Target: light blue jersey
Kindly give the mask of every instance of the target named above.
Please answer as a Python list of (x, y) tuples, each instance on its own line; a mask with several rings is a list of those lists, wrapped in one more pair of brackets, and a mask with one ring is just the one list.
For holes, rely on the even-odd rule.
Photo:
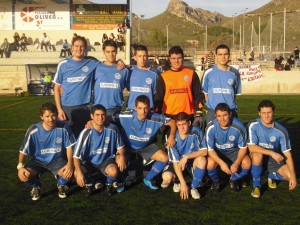
[(126, 141), (129, 146), (132, 150), (138, 151), (152, 143), (156, 140), (156, 135), (158, 131), (164, 124), (168, 123), (170, 119), (160, 114), (154, 113), (149, 113), (147, 118), (143, 122), (137, 118), (136, 110), (131, 112), (124, 112), (119, 115), (119, 120), (122, 127), (125, 133)]
[(280, 151), (284, 153), (291, 150), (291, 146), (289, 136), (287, 131), (282, 125), (275, 121), (273, 127), (267, 127), (262, 124), (261, 119), (258, 118), (249, 122), (248, 127), (249, 134), (249, 138), (248, 145), (258, 145), (266, 149), (275, 151), (275, 152), (279, 153)]
[(84, 129), (81, 133), (77, 141), (73, 155), (73, 157), (85, 161), (89, 162), (97, 166), (109, 158), (115, 158), (115, 155), (118, 149), (122, 148), (124, 146), (123, 141), (119, 132), (118, 128), (113, 124), (109, 124), (100, 132), (94, 129)]
[(202, 89), (205, 94), (209, 94), (206, 103), (207, 108), (214, 110), (216, 106), (220, 103), (227, 103), (231, 110), (237, 110), (237, 105), (235, 100), (235, 96), (241, 94), (241, 83), (239, 71), (232, 67), (228, 70), (224, 71), (225, 70), (220, 70), (217, 66), (213, 66), (205, 71), (203, 75), (202, 82)]
[(61, 158), (67, 159), (66, 149), (74, 145), (75, 143), (75, 138), (69, 126), (65, 123), (61, 121), (56, 121), (56, 127), (49, 131), (45, 130), (42, 125), (42, 122), (32, 125), (27, 131), (25, 137), (21, 146), (20, 151), (23, 154), (28, 155), (33, 158), (41, 162), (46, 164), (54, 162)]
[(130, 92), (128, 102), (128, 109), (134, 110), (135, 108), (135, 100), (138, 96), (142, 95), (146, 95), (149, 98), (150, 102), (150, 108), (153, 108), (154, 104), (154, 96), (156, 92), (156, 86), (158, 75), (154, 72), (150, 70), (146, 70), (140, 69), (136, 66), (135, 65), (132, 69), (130, 79)]
[(57, 71), (53, 80), (54, 83), (62, 86), (61, 102), (63, 106), (76, 106), (80, 105), (89, 104), (91, 100), (92, 77), (97, 66), (101, 62), (91, 59), (84, 59), (80, 61), (76, 61), (71, 58), (66, 59), (61, 61), (58, 65)]
[(181, 139), (181, 138), (178, 131), (177, 130), (175, 138), (176, 142), (175, 146), (170, 148), (168, 152), (169, 160), (169, 161), (174, 162), (179, 162), (181, 158), (185, 155), (187, 155), (197, 151), (207, 149), (206, 143), (202, 130), (201, 130), (197, 127), (191, 126), (190, 131), (188, 135), (185, 139)]
[(101, 104), (107, 109), (113, 109), (117, 107), (122, 107), (124, 102), (123, 95), (123, 91), (126, 86), (129, 86), (129, 71), (126, 69), (120, 70), (122, 71), (117, 70), (117, 66), (110, 66), (103, 64), (99, 64), (96, 69), (95, 73), (94, 96), (94, 104)]
[(237, 151), (241, 148), (245, 148), (247, 145), (247, 130), (243, 123), (239, 120), (237, 118), (233, 117), (232, 119), (231, 117), (231, 123), (229, 127), (225, 129), (221, 127), (217, 120), (218, 119), (215, 119), (208, 124), (206, 130), (206, 135), (205, 133), (207, 143), (208, 151), (218, 150), (219, 151), (223, 153), (230, 152), (235, 150)]

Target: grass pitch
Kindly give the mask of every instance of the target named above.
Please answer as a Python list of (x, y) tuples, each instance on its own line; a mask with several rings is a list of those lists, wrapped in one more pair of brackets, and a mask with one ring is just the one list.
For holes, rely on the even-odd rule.
[[(250, 196), (251, 185), (237, 193), (231, 193), (228, 183), (224, 182), (220, 193), (212, 193), (205, 188), (200, 190), (203, 197), (199, 200), (190, 199), (185, 201), (181, 200), (178, 194), (173, 193), (172, 188), (155, 192), (147, 189), (141, 182), (130, 188), (123, 193), (108, 197), (105, 191), (101, 191), (86, 199), (83, 190), (74, 183), (71, 187), (70, 196), (66, 199), (59, 199), (57, 195), (56, 182), (50, 174), (44, 174), (42, 178), (43, 187), (42, 192), (42, 197), (39, 201), (33, 202), (29, 194), (30, 189), (18, 181), (16, 166), (18, 161), (18, 151), (28, 126), (39, 121), (38, 108), (47, 101), (53, 101), (53, 97), (0, 97), (0, 168), (1, 180), (0, 191), (1, 195), (0, 202), (0, 224), (45, 224), (130, 224), (249, 224), (299, 224), (300, 216), (300, 190), (298, 186), (294, 191), (289, 191), (287, 182), (280, 183), (277, 189), (271, 190), (267, 188), (265, 177), (261, 177), (264, 183), (262, 197), (256, 200)], [(300, 115), (299, 95), (274, 95), (270, 96), (238, 96), (239, 118), (246, 123), (251, 119), (257, 117), (257, 105), (261, 99), (271, 99), (276, 105), (275, 118), (287, 127), (291, 139), (296, 169), (299, 179), (300, 169), (300, 143), (299, 139)]]

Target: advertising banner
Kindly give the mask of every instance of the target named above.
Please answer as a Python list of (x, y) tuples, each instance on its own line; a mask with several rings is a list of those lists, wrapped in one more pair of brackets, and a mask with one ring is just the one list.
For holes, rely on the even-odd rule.
[[(70, 20), (69, 5), (68, 1), (60, 1), (60, 3), (57, 3), (51, 0), (45, 0), (38, 4), (33, 3), (31, 4), (16, 4), (15, 15), (15, 29), (18, 30), (70, 30)], [(65, 2), (67, 4), (61, 4)]]
[(118, 24), (122, 24), (127, 16), (126, 9), (126, 5), (106, 5), (100, 4), (102, 5), (84, 4), (75, 4), (73, 8), (72, 25), (73, 25), (72, 29), (77, 30), (99, 30), (103, 29), (107, 30), (116, 28)]
[(261, 68), (259, 64), (254, 64), (248, 65), (244, 64), (246, 65), (231, 65), (235, 68), (239, 70), (241, 77), (241, 81), (244, 82), (255, 82), (261, 80), (263, 77)]

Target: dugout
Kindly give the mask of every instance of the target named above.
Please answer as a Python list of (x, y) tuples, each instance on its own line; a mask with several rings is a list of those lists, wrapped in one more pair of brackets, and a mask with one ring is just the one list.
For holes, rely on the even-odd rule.
[(53, 79), (56, 72), (57, 66), (59, 64), (26, 64), (26, 75), (27, 79), (28, 93), (31, 95), (53, 95), (53, 88), (52, 79)]

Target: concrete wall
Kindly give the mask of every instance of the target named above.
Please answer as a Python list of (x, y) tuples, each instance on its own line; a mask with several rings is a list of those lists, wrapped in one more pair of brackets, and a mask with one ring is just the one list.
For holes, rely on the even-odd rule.
[[(242, 83), (242, 94), (300, 94), (300, 71), (298, 70), (296, 71), (263, 71), (263, 78), (259, 81), (247, 83)], [(12, 65), (8, 66), (0, 65), (0, 81), (1, 79), (0, 88), (0, 94), (11, 94), (15, 93), (15, 87), (21, 87), (23, 91), (27, 91), (27, 85), (26, 70), (25, 65)]]

